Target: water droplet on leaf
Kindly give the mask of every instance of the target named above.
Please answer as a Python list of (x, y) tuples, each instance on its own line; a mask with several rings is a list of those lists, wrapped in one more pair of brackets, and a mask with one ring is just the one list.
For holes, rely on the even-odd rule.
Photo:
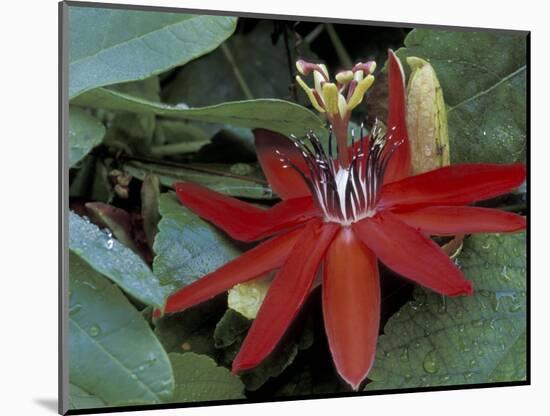
[(95, 337), (97, 337), (100, 333), (100, 329), (98, 325), (93, 325), (89, 328), (89, 332), (90, 336)]
[(423, 363), (423, 367), (425, 371), (431, 374), (436, 373), (439, 369), (439, 361), (436, 353), (435, 350), (434, 351), (430, 351), (425, 357)]

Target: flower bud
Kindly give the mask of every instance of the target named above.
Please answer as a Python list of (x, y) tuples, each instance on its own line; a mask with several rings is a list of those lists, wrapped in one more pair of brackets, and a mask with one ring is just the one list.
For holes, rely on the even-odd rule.
[(416, 175), (450, 164), (449, 142), (446, 110), (442, 90), (433, 67), (425, 60), (415, 57), (408, 57), (407, 62), (412, 69), (407, 88), (407, 128), (410, 141), (411, 151), (412, 173)]
[(228, 293), (228, 307), (238, 312), (250, 320), (255, 318), (271, 284), (272, 276), (268, 274), (268, 277), (263, 277), (239, 284), (230, 289)]

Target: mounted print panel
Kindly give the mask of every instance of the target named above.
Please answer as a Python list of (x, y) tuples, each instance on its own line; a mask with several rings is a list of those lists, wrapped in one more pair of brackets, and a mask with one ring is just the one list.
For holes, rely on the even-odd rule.
[(63, 2), (61, 6), (65, 80), (64, 97), (66, 171), (61, 172), (68, 188), (66, 275), (62, 277), (63, 360), (61, 413), (73, 414), (186, 406), (288, 400), (528, 384), (528, 252), (527, 248), (528, 188), (528, 32), (436, 27), (285, 16), (240, 16), (230, 13)]

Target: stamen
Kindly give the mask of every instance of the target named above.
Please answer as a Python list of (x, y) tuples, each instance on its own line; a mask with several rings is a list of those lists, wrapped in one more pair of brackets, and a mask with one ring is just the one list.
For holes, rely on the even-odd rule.
[(355, 147), (355, 130), (351, 131), (352, 151), (351, 161), (347, 167), (341, 166), (338, 161), (338, 154), (341, 150), (336, 142), (336, 157), (332, 150), (332, 125), (329, 129), (328, 144), (328, 153), (323, 147), (318, 137), (311, 131), (301, 138), (291, 135), (290, 139), (304, 160), (307, 171), (299, 167), (284, 154), (276, 150), (279, 160), (284, 163), (283, 167), (289, 167), (298, 172), (310, 191), (313, 198), (319, 208), (324, 214), (326, 221), (339, 223), (343, 226), (347, 226), (366, 217), (374, 215), (387, 166), (397, 148), (402, 144), (403, 140), (392, 142), (391, 137), (387, 137), (385, 126), (376, 119), (369, 138), (363, 136), (364, 124), (360, 126), (359, 146)]

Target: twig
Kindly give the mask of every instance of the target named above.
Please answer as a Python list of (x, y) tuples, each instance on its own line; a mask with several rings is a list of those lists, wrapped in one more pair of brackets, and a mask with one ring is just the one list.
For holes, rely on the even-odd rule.
[(253, 100), (254, 97), (243, 76), (239, 68), (236, 63), (232, 53), (226, 43), (222, 43), (221, 48), (226, 58), (231, 65), (235, 76), (239, 84), (241, 89), (245, 96), (249, 100)]
[(334, 28), (333, 24), (327, 22), (326, 29), (331, 41), (340, 61), (345, 68), (353, 68), (353, 62), (351, 58), (346, 50)]
[(320, 24), (317, 26), (309, 33), (304, 37), (304, 41), (306, 44), (310, 44), (322, 33), (325, 28), (325, 24)]

